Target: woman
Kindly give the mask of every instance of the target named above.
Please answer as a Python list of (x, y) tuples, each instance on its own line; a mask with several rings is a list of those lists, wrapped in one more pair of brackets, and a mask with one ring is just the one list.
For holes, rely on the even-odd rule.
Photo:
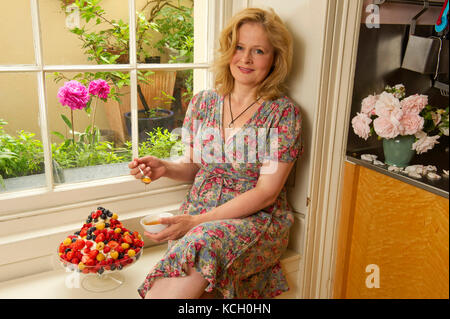
[(241, 298), (267, 298), (274, 297), (289, 289), (279, 264), (279, 258), (287, 247), (289, 230), (293, 221), (287, 201), (284, 185), (294, 163), (301, 151), (301, 117), (298, 107), (287, 97), (283, 95), (283, 83), (291, 66), (292, 52), (292, 42), (289, 33), (278, 16), (272, 11), (250, 8), (238, 13), (223, 31), (220, 40), (220, 56), (215, 63), (216, 89), (200, 92), (191, 100), (183, 126), (190, 136), (188, 143), (188, 160), (184, 162), (170, 162), (151, 157), (136, 159), (129, 164), (131, 174), (138, 178), (143, 177), (137, 166), (141, 167), (144, 174), (155, 180), (162, 176), (194, 183), (180, 208), (180, 215), (160, 220), (169, 227), (157, 234), (144, 233), (155, 242), (169, 241), (169, 248), (164, 257), (147, 276), (138, 291), (142, 298), (197, 298), (202, 297)]

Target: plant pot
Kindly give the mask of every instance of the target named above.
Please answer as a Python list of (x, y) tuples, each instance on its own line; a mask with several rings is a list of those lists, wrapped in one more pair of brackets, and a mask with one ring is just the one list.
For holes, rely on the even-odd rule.
[[(173, 131), (174, 116), (174, 112), (170, 110), (162, 109), (158, 109), (158, 112), (162, 115), (157, 117), (146, 117), (146, 113), (145, 110), (138, 110), (138, 123), (139, 143), (144, 142), (148, 137), (147, 132), (152, 132), (155, 128), (159, 127)], [(131, 112), (124, 113), (125, 121), (128, 133), (131, 137)]]
[(385, 164), (398, 167), (407, 167), (414, 156), (415, 152), (412, 148), (412, 146), (415, 141), (415, 136), (411, 135), (407, 135), (405, 136), (398, 136), (392, 139), (383, 139), (383, 149), (385, 160)]

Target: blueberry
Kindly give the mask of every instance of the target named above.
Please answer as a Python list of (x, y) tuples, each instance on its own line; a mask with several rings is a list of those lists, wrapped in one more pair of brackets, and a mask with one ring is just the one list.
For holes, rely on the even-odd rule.
[(79, 234), (80, 236), (80, 231), (78, 231), (73, 234), (78, 236)]
[(104, 212), (106, 213), (108, 217), (112, 217), (113, 213), (111, 211), (107, 210)]
[(100, 217), (103, 219), (106, 219), (107, 217), (108, 216), (104, 213), (102, 213)]
[(92, 240), (94, 240), (95, 242), (96, 236), (94, 235), (92, 235)]
[(119, 263), (118, 270), (122, 270), (123, 268), (124, 267), (120, 264)]
[(106, 209), (102, 207), (97, 207), (97, 210), (103, 211)]
[(91, 240), (92, 239), (92, 235), (90, 234), (89, 233), (86, 237), (87, 240)]
[(116, 268), (117, 267), (113, 264), (110, 266), (111, 270), (115, 270)]
[(109, 223), (105, 223), (105, 228), (109, 228), (110, 226), (110, 224)]
[(98, 268), (98, 273), (101, 274), (105, 271), (103, 270), (105, 269), (101, 268), (99, 270)]
[(72, 250), (70, 248), (66, 248), (65, 251), (65, 253), (67, 253)]
[(72, 238), (72, 243), (76, 242), (77, 238)]
[(122, 259), (124, 257), (124, 253), (122, 252), (123, 253), (119, 253), (118, 259)]

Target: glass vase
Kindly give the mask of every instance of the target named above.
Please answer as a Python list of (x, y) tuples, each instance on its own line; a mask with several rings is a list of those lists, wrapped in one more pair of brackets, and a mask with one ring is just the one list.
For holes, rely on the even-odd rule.
[(399, 167), (407, 167), (414, 156), (415, 152), (412, 148), (412, 146), (415, 141), (415, 136), (411, 135), (401, 136), (400, 135), (396, 137), (391, 139), (383, 139), (383, 147), (385, 162), (388, 165)]

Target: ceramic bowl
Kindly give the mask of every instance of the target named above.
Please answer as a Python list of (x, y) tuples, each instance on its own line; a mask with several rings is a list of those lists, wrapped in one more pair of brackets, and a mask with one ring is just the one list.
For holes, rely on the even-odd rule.
[(158, 222), (162, 218), (170, 217), (175, 216), (171, 213), (165, 212), (162, 213), (156, 214), (151, 214), (146, 216), (140, 220), (140, 223), (144, 230), (150, 233), (157, 233), (168, 227), (168, 225), (165, 225)]

